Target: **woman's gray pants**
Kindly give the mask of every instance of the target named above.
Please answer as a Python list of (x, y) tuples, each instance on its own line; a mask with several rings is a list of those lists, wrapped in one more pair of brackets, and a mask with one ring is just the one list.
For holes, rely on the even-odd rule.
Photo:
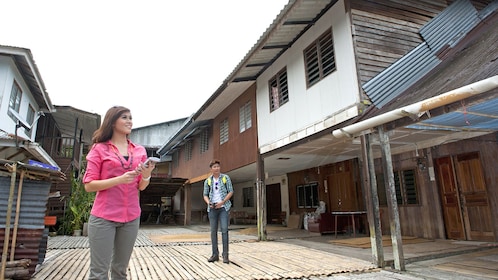
[(126, 280), (128, 266), (138, 232), (140, 221), (140, 217), (134, 220), (126, 223), (122, 223), (114, 222), (93, 216), (90, 216), (88, 230), (91, 259), (90, 267), (89, 280), (109, 280), (109, 269), (111, 269), (111, 280)]

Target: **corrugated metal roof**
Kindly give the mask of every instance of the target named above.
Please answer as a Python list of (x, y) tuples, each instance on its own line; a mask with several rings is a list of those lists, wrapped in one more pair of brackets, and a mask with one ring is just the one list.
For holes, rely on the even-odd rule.
[[(213, 118), (226, 108), (226, 106), (243, 93), (243, 91), (237, 90), (231, 90), (238, 82), (255, 81), (259, 75), (263, 72), (289, 48), (310, 28), (311, 28), (320, 17), (338, 1), (336, 0), (290, 0), (273, 22), (262, 35), (256, 43), (224, 81), (223, 83), (192, 117), (193, 120), (207, 120)], [(217, 103), (213, 105), (214, 100), (225, 103)], [(218, 101), (219, 98), (224, 101)]]
[(394, 99), (437, 66), (441, 61), (437, 56), (442, 52), (444, 48), (453, 46), (473, 28), (480, 22), (477, 11), (469, 1), (465, 0), (458, 0), (421, 28), (420, 34), (426, 41), (392, 65), (363, 85), (363, 88), (375, 106), (381, 108)]
[(35, 63), (30, 49), (8, 46), (0, 45), (0, 55), (10, 55), (15, 62), (18, 69), (23, 77), (38, 105), (42, 110), (52, 111), (54, 109), (52, 103), (46, 90), (45, 86), (38, 69)]
[(240, 88), (246, 88), (251, 85), (242, 82), (255, 81), (259, 75), (263, 72), (288, 49), (331, 7), (338, 1), (336, 0), (290, 0), (256, 43), (210, 98), (205, 102), (197, 112), (192, 115), (182, 128), (158, 149), (158, 153), (162, 156), (172, 153), (178, 147), (182, 145), (186, 135), (197, 126), (202, 126), (206, 125), (206, 121), (211, 120), (223, 110), (234, 100), (245, 91)]
[(69, 106), (55, 106), (55, 110), (50, 113), (53, 117), (59, 129), (63, 134), (62, 137), (74, 137), (79, 138), (81, 131), (82, 142), (86, 144), (93, 144), (91, 139), (95, 130), (99, 128), (101, 123), (101, 116), (98, 114), (92, 113), (85, 111)]
[(321, 15), (337, 1), (328, 1), (318, 0), (312, 1), (309, 0), (305, 1), (289, 1), (289, 3), (282, 11), (274, 22), (260, 38), (259, 40), (238, 66), (233, 73), (233, 78), (228, 80), (236, 81), (243, 81), (254, 80), (283, 53), (308, 29), (314, 24)]
[[(58, 167), (57, 163), (53, 160), (50, 156), (38, 143), (27, 140), (20, 140), (0, 129), (0, 161), (18, 162), (22, 162), (27, 163), (31, 159), (35, 159), (42, 162)], [(0, 169), (2, 168), (0, 165)]]
[(474, 105), (467, 108), (464, 107), (460, 110), (445, 114), (422, 121), (414, 125), (407, 126), (407, 128), (415, 129), (436, 130), (449, 130), (453, 131), (472, 130), (484, 130), (495, 131), (498, 126), (498, 102), (498, 98), (496, 98), (483, 103)]
[[(417, 79), (417, 75), (422, 76), (421, 69), (437, 63), (437, 68), (431, 70), (430, 75), (423, 76), (401, 95), (392, 100), (382, 108), (371, 107), (362, 117), (367, 118), (424, 100), (495, 75), (497, 70), (496, 49), (496, 24), (493, 4), (490, 4), (478, 14), (484, 19), (453, 48), (446, 53), (441, 64), (426, 42), (416, 50), (418, 56), (425, 56), (425, 64), (421, 65), (418, 58), (403, 58), (402, 60), (414, 59), (411, 64), (413, 75), (408, 80)], [(286, 29), (285, 21), (290, 23), (289, 10), (297, 8), (297, 2), (291, 1), (283, 10), (240, 64), (217, 90), (191, 118), (194, 123), (186, 125), (178, 132), (176, 137), (162, 147), (162, 154), (172, 152), (191, 129), (201, 121), (215, 117), (242, 92), (249, 87), (253, 80), (247, 79), (265, 68), (265, 57), (276, 54), (262, 51), (271, 49), (267, 38), (274, 36), (282, 36), (281, 43), (289, 39)], [(265, 170), (269, 177), (350, 159), (359, 157), (361, 147), (352, 140), (337, 140), (331, 133), (320, 135), (313, 135), (294, 145), (290, 145), (279, 151), (264, 156)], [(422, 129), (408, 128), (404, 126), (390, 130), (391, 149), (393, 155), (413, 150), (426, 148), (451, 141), (456, 141), (488, 134), (488, 129), (465, 131), (465, 127), (457, 131), (445, 130), (441, 127), (436, 131), (427, 125)], [(253, 180), (256, 168), (255, 164), (229, 171), (231, 177), (240, 180)], [(477, 100), (465, 100), (465, 102), (483, 103), (498, 96), (496, 89), (492, 92), (484, 94)], [(455, 110), (454, 106), (429, 112), (435, 119), (441, 114)], [(233, 83), (234, 79), (246, 77), (247, 82)], [(468, 105), (467, 110), (479, 110), (479, 108)], [(494, 125), (483, 120), (478, 121), (491, 127)], [(289, 157), (290, 159), (284, 162), (278, 158)], [(469, 122), (477, 125), (477, 121), (473, 118)], [(248, 70), (249, 65), (259, 69)], [(273, 47), (278, 46), (276, 38)], [(494, 17), (484, 18), (486, 14)], [(401, 86), (392, 83), (391, 86)], [(392, 75), (398, 74), (393, 71)]]
[(338, 1), (310, 0), (304, 1), (290, 1), (284, 8), (279, 15), (232, 73), (227, 80), (232, 82), (254, 80), (296, 41), (332, 6)]
[(447, 45), (453, 46), (459, 39), (477, 24), (480, 20), (478, 17), (478, 12), (470, 2), (466, 0), (457, 0), (446, 9), (420, 29), (420, 33), (431, 49), (435, 52), (437, 52)]
[(423, 43), (416, 48), (407, 55), (403, 57), (388, 68), (365, 84), (363, 87), (371, 99), (371, 100), (377, 107), (381, 108), (401, 93), (410, 87), (414, 83), (427, 74), (432, 69), (440, 63), (440, 61), (430, 49), (426, 43)]
[(211, 126), (211, 120), (203, 121), (199, 121), (195, 122), (189, 117), (174, 135), (172, 135), (170, 139), (162, 146), (156, 151), (162, 158), (167, 155), (172, 155), (177, 149), (183, 145), (193, 137), (199, 134), (205, 128)]

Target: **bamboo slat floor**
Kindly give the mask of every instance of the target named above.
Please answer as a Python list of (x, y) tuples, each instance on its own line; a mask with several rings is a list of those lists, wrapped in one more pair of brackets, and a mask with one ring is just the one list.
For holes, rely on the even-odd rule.
[[(254, 236), (247, 236), (234, 234), (230, 234), (230, 265), (222, 262), (207, 263), (211, 250), (210, 242), (182, 242), (156, 243), (150, 240), (150, 236), (174, 234), (178, 235), (191, 233), (187, 228), (167, 231), (141, 230), (138, 237), (130, 262), (128, 273), (128, 279), (267, 279), (296, 279), (309, 278), (313, 276), (329, 276), (337, 273), (369, 271), (376, 269), (372, 263), (362, 260), (282, 242), (264, 241), (260, 242), (256, 241)], [(89, 256), (88, 241), (86, 237), (57, 236), (49, 238), (48, 249), (44, 263), (39, 267), (32, 279), (67, 279), (76, 280), (88, 278)]]

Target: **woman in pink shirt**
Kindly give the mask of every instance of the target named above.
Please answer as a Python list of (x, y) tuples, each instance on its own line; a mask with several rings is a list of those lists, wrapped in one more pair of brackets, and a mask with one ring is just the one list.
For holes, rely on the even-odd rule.
[(151, 177), (151, 173), (155, 166), (154, 162), (149, 163), (147, 167), (143, 164), (147, 157), (145, 148), (130, 141), (128, 137), (132, 129), (132, 117), (129, 109), (119, 106), (114, 106), (108, 110), (100, 128), (94, 132), (92, 140), (94, 144), (86, 157), (87, 161), (87, 168), (83, 180), (87, 192), (97, 192), (91, 213), (88, 230), (91, 258), (89, 279), (95, 279), (104, 280), (109, 279), (109, 269), (113, 280), (121, 279), (125, 280), (127, 276), (127, 268), (138, 232), (141, 212), (139, 201), (139, 192), (145, 189), (148, 185)]

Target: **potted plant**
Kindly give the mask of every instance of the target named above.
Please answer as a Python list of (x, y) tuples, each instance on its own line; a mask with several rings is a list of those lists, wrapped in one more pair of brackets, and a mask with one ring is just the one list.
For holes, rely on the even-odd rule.
[(95, 197), (95, 193), (91, 192), (86, 192), (83, 183), (79, 180), (72, 177), (71, 180), (72, 185), (72, 189), (71, 196), (69, 200), (70, 220), (71, 228), (74, 235), (81, 235), (81, 231), (83, 227), (84, 223), (88, 221), (93, 203)]

